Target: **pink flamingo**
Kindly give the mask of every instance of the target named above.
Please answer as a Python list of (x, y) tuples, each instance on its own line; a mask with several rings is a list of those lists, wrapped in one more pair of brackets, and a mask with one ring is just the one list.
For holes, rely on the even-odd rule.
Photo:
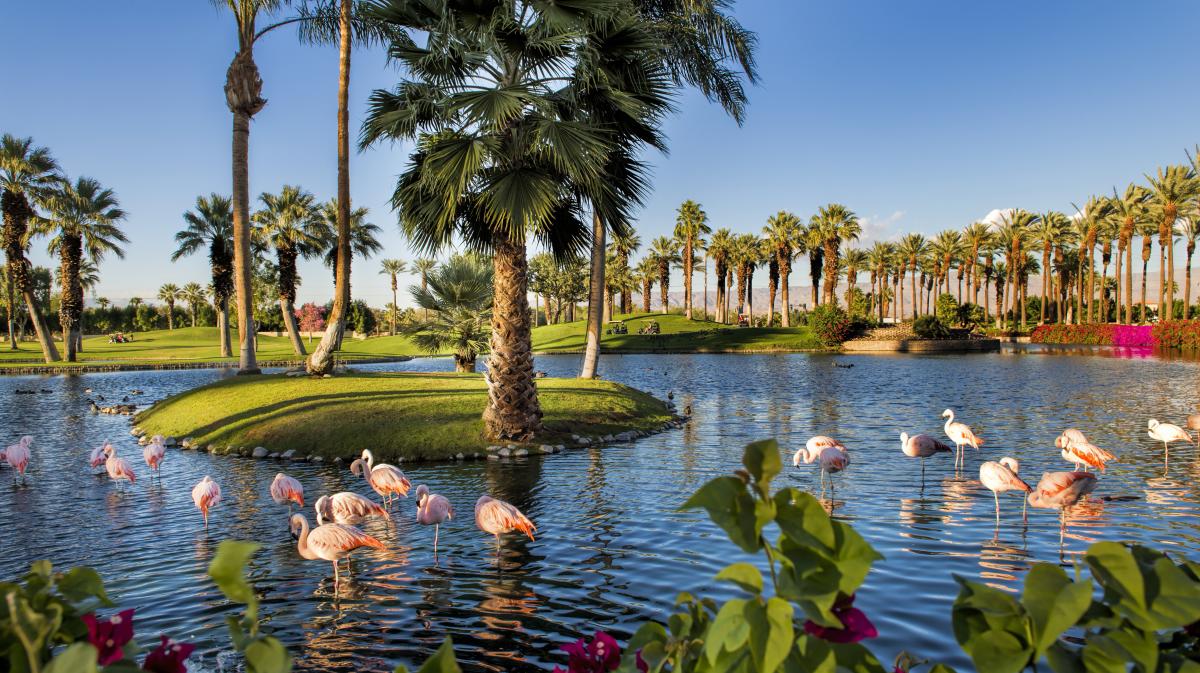
[(1188, 416), (1186, 424), (1187, 428), (1192, 431), (1197, 431), (1196, 443), (1198, 448), (1200, 445), (1200, 414), (1192, 414)]
[(435, 525), (434, 554), (436, 560), (440, 524), (453, 519), (454, 513), (454, 508), (447, 498), (438, 494), (431, 493), (426, 485), (422, 484), (416, 487), (415, 496), (417, 500), (416, 520), (419, 525)]
[(132, 486), (136, 481), (136, 477), (129, 462), (118, 456), (116, 448), (113, 445), (105, 443), (104, 450), (107, 457), (105, 464), (106, 471), (111, 480), (119, 484), (123, 480), (128, 481)]
[(4, 453), (4, 459), (11, 467), (15, 469), (14, 476), (14, 484), (20, 474), (21, 483), (25, 483), (26, 479), (26, 472), (31, 456), (31, 452), (30, 448), (34, 439), (30, 436), (26, 435), (21, 437), (16, 444), (9, 446)]
[(156, 435), (143, 449), (143, 456), (146, 463), (152, 471), (153, 475), (159, 475), (159, 467), (165, 455), (165, 445), (161, 439), (161, 435)]
[(1148, 434), (1151, 438), (1164, 443), (1165, 458), (1169, 458), (1169, 442), (1180, 441), (1192, 442), (1192, 438), (1190, 434), (1182, 428), (1176, 425), (1167, 423), (1161, 423), (1155, 419), (1148, 420)]
[(902, 452), (909, 458), (921, 458), (922, 478), (922, 484), (924, 483), (925, 473), (925, 459), (942, 452), (951, 453), (953, 449), (929, 435), (919, 434), (911, 437), (903, 431), (900, 435)]
[(1062, 443), (1061, 455), (1066, 460), (1072, 463), (1078, 471), (1081, 466), (1086, 470), (1087, 465), (1104, 472), (1107, 462), (1118, 460), (1115, 455), (1086, 441), (1071, 441), (1065, 434), (1055, 441), (1057, 446)]
[(1037, 486), (1027, 497), (1028, 504), (1039, 508), (1060, 509), (1060, 533), (1065, 530), (1065, 510), (1076, 504), (1095, 488), (1098, 482), (1095, 474), (1086, 472), (1049, 472), (1043, 474)]
[(840, 472), (847, 468), (850, 462), (847, 450), (838, 441), (826, 436), (816, 436), (809, 439), (805, 447), (797, 451), (793, 457), (793, 466), (799, 466), (802, 462), (806, 464), (816, 461), (819, 465), (821, 478), (821, 485), (823, 490), (826, 475), (829, 476), (831, 490), (833, 487), (832, 474)]
[[(1000, 520), (1000, 511), (998, 499), (998, 493), (1014, 490), (1025, 492), (1031, 491), (1031, 487), (1018, 476), (1019, 470), (1019, 462), (1011, 457), (1005, 457), (997, 461), (988, 461), (981, 464), (980, 469), (980, 481), (987, 488), (993, 492), (995, 502), (996, 522), (998, 527)], [(1024, 496), (1023, 499), (1023, 521), (1027, 521)]]
[[(107, 459), (107, 448), (110, 444), (106, 441), (105, 444), (92, 450), (89, 455), (89, 467), (94, 470), (99, 469), (103, 470)], [(101, 472), (97, 474), (104, 474)]]
[(495, 536), (497, 555), (500, 549), (500, 535), (513, 531), (519, 531), (527, 535), (531, 541), (535, 539), (536, 526), (516, 507), (506, 502), (484, 495), (479, 498), (475, 506), (475, 520), (478, 527), (485, 532)]
[(192, 498), (195, 505), (202, 513), (205, 525), (205, 530), (208, 531), (208, 518), (209, 510), (215, 507), (221, 502), (222, 494), (220, 486), (207, 475), (201, 481), (196, 484), (192, 490)]
[(1071, 428), (1064, 431), (1055, 441), (1056, 448), (1065, 449), (1070, 443), (1079, 443), (1083, 444), (1090, 443), (1084, 434), (1077, 429)]
[(338, 562), (355, 550), (364, 547), (381, 549), (386, 548), (381, 541), (352, 526), (335, 523), (322, 524), (310, 531), (309, 523), (303, 514), (297, 513), (291, 516), (291, 532), (297, 536), (297, 549), (302, 558), (309, 560), (327, 560), (333, 563), (335, 574), (335, 586), (340, 580)]
[(367, 518), (377, 516), (390, 521), (390, 515), (385, 508), (356, 493), (348, 492), (340, 492), (329, 496), (321, 496), (314, 505), (316, 511), (318, 527), (328, 521), (341, 524), (357, 525)]
[(962, 447), (968, 445), (978, 450), (983, 443), (983, 439), (977, 436), (969, 426), (963, 423), (955, 421), (955, 413), (950, 409), (946, 409), (941, 416), (948, 419), (943, 427), (948, 438), (956, 444), (956, 468), (965, 464), (965, 454)]
[(412, 484), (401, 470), (389, 464), (381, 464), (375, 465), (373, 455), (370, 450), (363, 450), (360, 458), (351, 463), (351, 472), (356, 476), (362, 475), (373, 489), (383, 498), (385, 507), (389, 505), (394, 495), (407, 496)]
[(277, 505), (287, 504), (290, 515), (293, 502), (304, 508), (303, 491), (303, 486), (298, 480), (281, 472), (276, 475), (269, 489), (270, 496)]

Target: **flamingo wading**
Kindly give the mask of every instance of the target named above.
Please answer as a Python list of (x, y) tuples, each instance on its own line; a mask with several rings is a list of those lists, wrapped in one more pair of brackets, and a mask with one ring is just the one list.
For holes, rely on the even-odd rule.
[[(993, 492), (995, 503), (996, 524), (999, 525), (1000, 519), (1000, 511), (998, 497), (999, 493), (1015, 490), (1025, 493), (1031, 491), (1031, 487), (1018, 476), (1019, 470), (1019, 462), (1010, 457), (1005, 457), (997, 461), (987, 461), (980, 465), (980, 481), (987, 488)], [(1025, 498), (1022, 496), (1023, 508), (1023, 520), (1027, 521), (1025, 506)]]
[(1043, 474), (1038, 484), (1029, 494), (1027, 498), (1028, 504), (1036, 508), (1060, 509), (1060, 533), (1065, 530), (1065, 511), (1080, 501), (1097, 486), (1098, 481), (1095, 473), (1077, 472), (1049, 472)]
[(390, 515), (385, 508), (365, 497), (353, 492), (340, 492), (332, 495), (324, 495), (319, 498), (314, 505), (316, 512), (318, 526), (328, 522), (352, 525), (356, 525), (370, 517), (379, 517), (390, 521)]
[(297, 536), (297, 550), (301, 557), (310, 560), (324, 560), (332, 562), (335, 574), (335, 586), (340, 580), (338, 565), (340, 560), (349, 556), (354, 550), (365, 547), (382, 549), (386, 547), (377, 539), (352, 526), (334, 523), (320, 525), (310, 531), (309, 522), (303, 514), (297, 513), (290, 517), (292, 533)]
[(209, 511), (220, 503), (222, 496), (221, 487), (207, 475), (200, 482), (196, 484), (192, 490), (192, 498), (196, 507), (201, 511), (204, 519), (205, 529), (207, 532), (208, 526)]
[(485, 532), (495, 536), (497, 555), (500, 549), (500, 535), (513, 531), (519, 531), (527, 535), (531, 541), (535, 539), (536, 526), (516, 507), (506, 502), (484, 495), (479, 498), (475, 506), (475, 520), (478, 527)]
[(389, 464), (375, 464), (373, 456), (370, 450), (363, 450), (360, 458), (353, 461), (350, 468), (352, 473), (356, 476), (362, 475), (368, 483), (383, 499), (385, 507), (389, 505), (393, 497), (397, 495), (406, 497), (411, 487), (411, 483), (401, 470)]
[(136, 481), (136, 477), (129, 462), (118, 456), (116, 448), (111, 444), (106, 444), (104, 448), (107, 458), (105, 464), (106, 471), (111, 480), (119, 484), (123, 480), (128, 481), (132, 486)]
[(969, 426), (963, 423), (956, 421), (954, 411), (948, 408), (943, 412), (942, 416), (947, 419), (944, 426), (944, 430), (949, 439), (956, 444), (956, 469), (965, 464), (965, 453), (963, 447), (968, 445), (978, 450), (983, 443), (983, 439), (977, 436)]
[(31, 446), (34, 439), (30, 436), (26, 435), (21, 437), (16, 444), (9, 446), (3, 453), (5, 461), (15, 470), (14, 475), (14, 481), (15, 483), (19, 474), (21, 483), (25, 483), (26, 479), (26, 471), (31, 458)]
[(269, 489), (270, 496), (277, 505), (287, 504), (290, 515), (293, 502), (302, 508), (304, 504), (303, 494), (304, 490), (300, 482), (294, 478), (281, 472), (276, 475)]
[(1148, 434), (1152, 439), (1163, 442), (1164, 446), (1164, 455), (1165, 459), (1169, 459), (1169, 443), (1177, 441), (1182, 441), (1191, 442), (1192, 438), (1188, 432), (1182, 428), (1176, 425), (1168, 423), (1161, 423), (1155, 419), (1148, 420)]
[(440, 524), (452, 520), (455, 512), (453, 507), (447, 498), (438, 494), (431, 493), (426, 485), (422, 484), (416, 487), (415, 496), (417, 500), (416, 520), (419, 525), (435, 525), (434, 554), (436, 560)]
[(925, 474), (925, 459), (940, 453), (954, 453), (952, 448), (929, 435), (920, 434), (910, 437), (907, 433), (901, 432), (900, 437), (902, 451), (908, 458), (921, 458), (922, 480), (923, 485)]
[(823, 490), (826, 476), (829, 478), (831, 491), (833, 487), (832, 475), (846, 469), (850, 463), (848, 453), (844, 446), (838, 441), (826, 436), (814, 436), (808, 440), (805, 447), (798, 450), (793, 457), (793, 466), (799, 466), (802, 462), (806, 464), (817, 462), (820, 469), (821, 483)]

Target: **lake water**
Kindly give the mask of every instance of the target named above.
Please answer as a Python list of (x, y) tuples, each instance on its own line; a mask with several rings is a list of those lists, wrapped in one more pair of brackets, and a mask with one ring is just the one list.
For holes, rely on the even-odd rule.
[[(853, 465), (838, 478), (834, 513), (858, 529), (883, 555), (856, 600), (881, 632), (871, 647), (887, 662), (901, 648), (966, 669), (970, 664), (954, 643), (949, 621), (957, 574), (1016, 591), (1029, 564), (1040, 561), (1071, 564), (1095, 540), (1132, 540), (1192, 556), (1200, 549), (1196, 450), (1176, 443), (1166, 475), (1161, 448), (1145, 435), (1149, 416), (1181, 423), (1197, 404), (1200, 364), (1139, 351), (1019, 348), (998, 353), (955, 356), (730, 355), (605, 355), (602, 375), (694, 407), (694, 417), (686, 427), (626, 444), (506, 462), (483, 461), (405, 466), (410, 479), (450, 498), (460, 516), (441, 530), (439, 559), (432, 555), (433, 531), (413, 524), (413, 501), (403, 500), (395, 528), (366, 524), (389, 548), (355, 555), (353, 579), (335, 593), (328, 563), (300, 559), (287, 530), (286, 513), (269, 499), (266, 487), (281, 468), (302, 481), (311, 502), (322, 492), (367, 489), (343, 467), (256, 461), (180, 451), (168, 453), (160, 482), (151, 482), (126, 418), (90, 415), (84, 399), (101, 394), (110, 402), (140, 388), (146, 402), (227, 375), (213, 370), (0, 378), (5, 445), (23, 433), (35, 437), (28, 487), (14, 487), (8, 468), (0, 470), (0, 579), (16, 578), (34, 559), (49, 558), (58, 566), (95, 565), (122, 607), (137, 607), (137, 629), (144, 644), (165, 633), (200, 645), (203, 670), (218, 670), (218, 652), (229, 649), (223, 619), (230, 609), (204, 575), (218, 540), (235, 537), (264, 543), (252, 566), (270, 628), (292, 648), (301, 671), (390, 671), (396, 663), (421, 661), (450, 633), (466, 671), (539, 670), (565, 661), (559, 645), (602, 628), (623, 640), (646, 618), (664, 617), (681, 589), (732, 596), (710, 578), (726, 564), (743, 557), (701, 513), (674, 511), (703, 481), (737, 468), (744, 443), (774, 436), (790, 452), (815, 433), (836, 436), (850, 448)], [(1035, 482), (1043, 470), (1069, 469), (1052, 446), (1055, 436), (1066, 427), (1076, 427), (1121, 458), (1102, 478), (1095, 495), (1134, 498), (1091, 502), (1072, 511), (1061, 549), (1057, 513), (1031, 510), (1028, 525), (1022, 525), (1018, 497), (1002, 498), (1002, 523), (994, 526), (992, 494), (977, 483), (979, 462), (1009, 454), (1021, 460), (1023, 476)], [(941, 433), (941, 411), (951, 406), (988, 441), (982, 453), (970, 452), (964, 474), (956, 477), (949, 456), (930, 461), (923, 489), (918, 464), (899, 453), (899, 431)], [(509, 536), (498, 559), (490, 538), (473, 527), (472, 504), (484, 491), (518, 505), (540, 528), (536, 542)], [(142, 478), (127, 494), (86, 469), (86, 453), (107, 438), (115, 442)], [(189, 488), (207, 473), (222, 485), (226, 497), (205, 534)], [(542, 356), (536, 365), (554, 377), (576, 374), (579, 356)], [(812, 490), (817, 484), (812, 466), (792, 467), (789, 461), (781, 482)], [(446, 359), (369, 367), (424, 371), (453, 369)]]

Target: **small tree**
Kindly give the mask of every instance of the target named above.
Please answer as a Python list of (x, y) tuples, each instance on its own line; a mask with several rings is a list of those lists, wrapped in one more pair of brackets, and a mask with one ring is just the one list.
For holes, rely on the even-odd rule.
[(301, 306), (295, 313), (297, 319), (301, 330), (308, 333), (309, 342), (312, 343), (312, 332), (322, 332), (325, 328), (325, 320), (326, 310), (322, 307), (310, 302)]

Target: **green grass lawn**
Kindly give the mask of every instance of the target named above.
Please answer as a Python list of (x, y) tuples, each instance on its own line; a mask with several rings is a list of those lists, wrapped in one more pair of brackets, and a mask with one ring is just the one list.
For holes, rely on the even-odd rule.
[[(272, 376), (232, 378), (197, 388), (164, 400), (136, 417), (135, 423), (149, 433), (194, 439), (201, 444), (252, 448), (260, 445), (274, 451), (293, 449), (299, 454), (349, 458), (369, 447), (379, 459), (445, 459), (459, 452), (468, 454), (486, 449), (481, 415), (487, 401), (486, 385), (479, 375), (378, 373), (359, 373), (329, 378)], [(598, 436), (627, 430), (655, 430), (673, 418), (662, 402), (633, 388), (611, 382), (570, 379), (539, 379), (537, 383), (547, 432), (539, 443), (559, 444), (571, 434)]]
[[(133, 343), (109, 344), (107, 336), (85, 338), (83, 351), (80, 355), (80, 364), (151, 364), (169, 361), (178, 362), (195, 362), (236, 361), (237, 345), (237, 332), (233, 330), (231, 336), (234, 342), (234, 358), (219, 358), (218, 330), (214, 327), (189, 327), (177, 329), (135, 333)], [(358, 340), (348, 337), (343, 341), (342, 357), (347, 359), (421, 354), (406, 337), (375, 337), (364, 340)], [(19, 343), (19, 350), (13, 351), (6, 346), (0, 347), (0, 368), (17, 366), (25, 367), (42, 363), (40, 347), (35, 342), (27, 341)], [(271, 337), (259, 336), (258, 358), (263, 361), (280, 360), (298, 360), (287, 337)], [(314, 337), (311, 343), (305, 338), (306, 347), (311, 350), (320, 341)], [(61, 355), (63, 346), (57, 343)], [(59, 366), (67, 363), (54, 363)]]
[[(821, 350), (821, 344), (807, 327), (787, 328), (738, 328), (702, 320), (687, 320), (681, 315), (636, 313), (616, 316), (627, 324), (629, 333), (622, 335), (602, 334), (602, 350), (610, 352), (709, 352)], [(538, 327), (533, 330), (533, 348), (539, 352), (579, 352), (585, 348), (585, 320), (568, 323)], [(661, 331), (660, 335), (641, 335), (637, 333), (648, 321), (658, 321)]]

